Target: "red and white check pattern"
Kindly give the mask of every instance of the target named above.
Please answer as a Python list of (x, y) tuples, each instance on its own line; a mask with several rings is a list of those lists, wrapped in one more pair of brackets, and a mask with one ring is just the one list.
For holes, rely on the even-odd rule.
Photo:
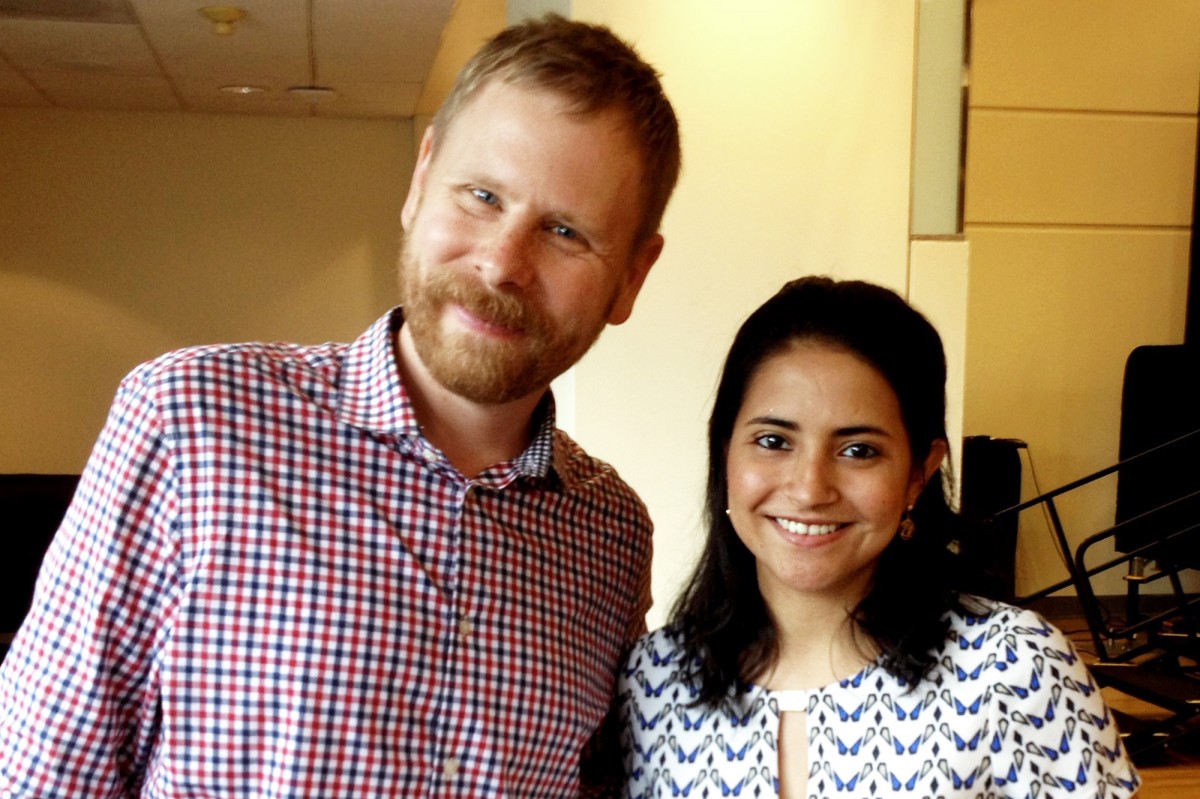
[(0, 671), (0, 797), (552, 797), (577, 795), (580, 752), (608, 708), (621, 650), (641, 629), (648, 600), (650, 527), (644, 506), (616, 474), (553, 428), (552, 402), (544, 403), (541, 427), (527, 452), (468, 481), (422, 438), (393, 359), (393, 337), (402, 317), (395, 311), (350, 345), (235, 345), (186, 349), (141, 366), (126, 378), (38, 581), (33, 608)]

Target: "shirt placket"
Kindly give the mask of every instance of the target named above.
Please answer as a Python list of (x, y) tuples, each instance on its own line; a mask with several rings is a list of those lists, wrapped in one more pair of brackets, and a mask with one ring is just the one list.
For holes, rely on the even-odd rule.
[(453, 798), (464, 794), (466, 759), (470, 750), (467, 732), (472, 728), (471, 677), (469, 645), (475, 630), (470, 611), (470, 593), (465, 590), (462, 579), (465, 527), (469, 515), (467, 507), (471, 494), (480, 489), (473, 482), (461, 482), (455, 486), (450, 516), (455, 520), (446, 531), (448, 548), (440, 627), (442, 639), (439, 643), (442, 654), (439, 670), (440, 694), (437, 705), (437, 732), (434, 742), (435, 759), (432, 777), (435, 786), (434, 795)]

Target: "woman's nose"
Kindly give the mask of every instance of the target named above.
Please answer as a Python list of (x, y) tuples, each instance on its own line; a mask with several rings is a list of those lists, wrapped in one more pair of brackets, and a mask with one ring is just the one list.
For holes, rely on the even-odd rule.
[(838, 496), (833, 466), (824, 459), (818, 457), (798, 455), (785, 489), (790, 498), (801, 507), (817, 507), (834, 502)]

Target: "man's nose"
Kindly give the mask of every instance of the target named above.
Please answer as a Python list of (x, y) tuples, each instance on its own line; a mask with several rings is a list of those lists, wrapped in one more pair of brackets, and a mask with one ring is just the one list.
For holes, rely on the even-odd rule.
[(533, 261), (535, 242), (533, 233), (524, 226), (517, 224), (502, 224), (492, 229), (480, 248), (477, 263), (481, 278), (490, 288), (511, 290), (526, 288), (533, 276)]

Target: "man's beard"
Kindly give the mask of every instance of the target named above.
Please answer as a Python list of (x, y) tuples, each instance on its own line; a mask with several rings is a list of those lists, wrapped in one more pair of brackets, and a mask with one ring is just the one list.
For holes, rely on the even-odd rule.
[[(462, 277), (447, 268), (429, 270), (423, 274), (406, 237), (400, 259), (400, 284), (405, 324), (424, 366), (441, 385), (463, 398), (482, 404), (503, 404), (541, 390), (584, 355), (598, 337), (607, 319), (608, 309), (593, 322), (575, 319), (568, 327), (558, 327), (552, 318), (536, 303), (513, 294), (492, 292), (481, 284)], [(463, 331), (447, 335), (441, 325), (444, 309), (455, 304), (486, 322), (520, 333), (514, 340), (503, 341)]]

